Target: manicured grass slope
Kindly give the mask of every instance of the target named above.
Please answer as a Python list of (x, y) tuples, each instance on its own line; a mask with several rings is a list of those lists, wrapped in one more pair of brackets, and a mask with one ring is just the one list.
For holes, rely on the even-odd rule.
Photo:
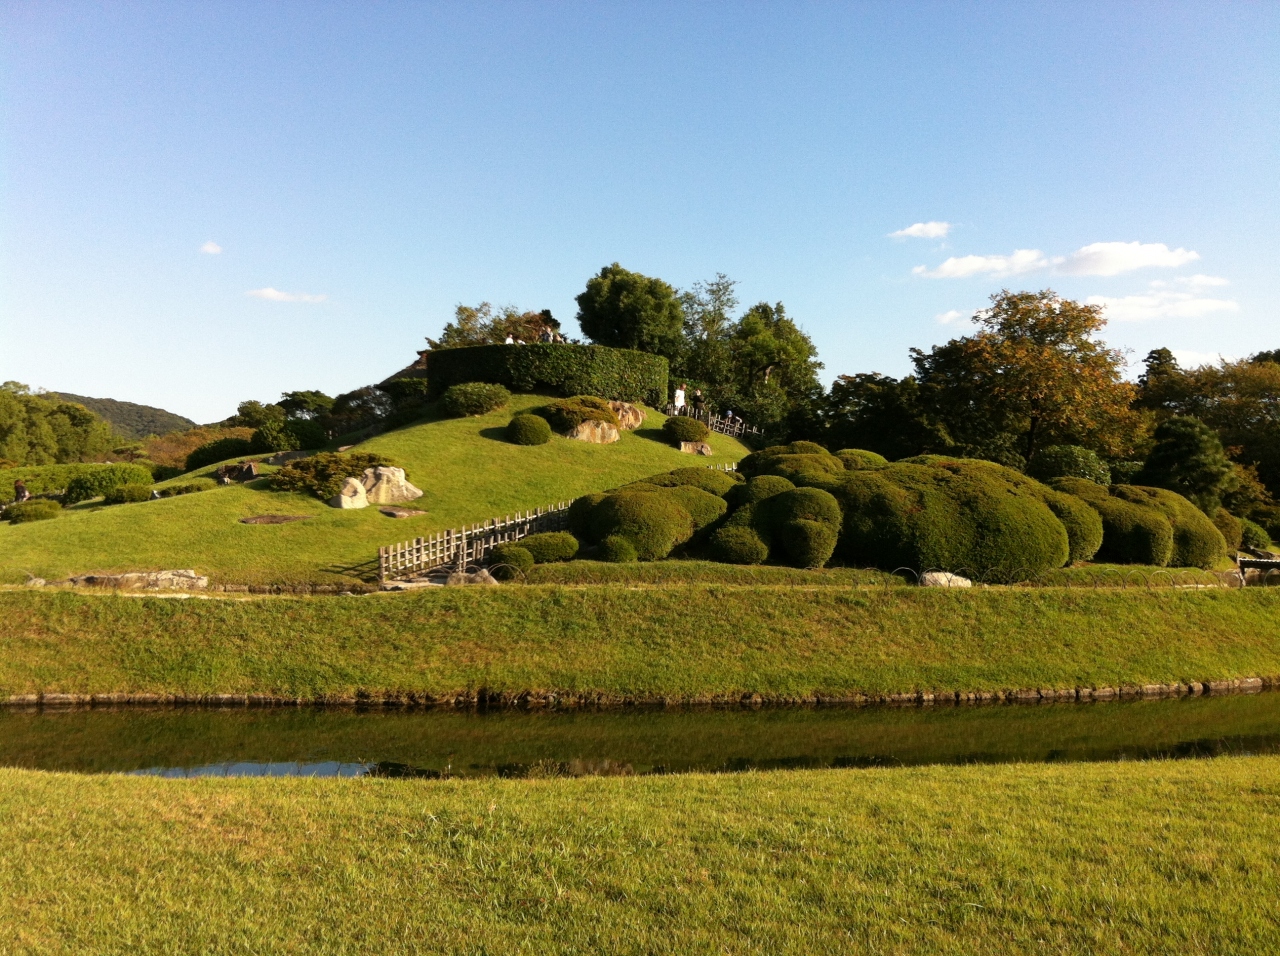
[(189, 601), (17, 591), (0, 594), (0, 695), (46, 692), (81, 693), (269, 694), (312, 699), (413, 694), (445, 698), (487, 690), (511, 694), (532, 691), (615, 699), (735, 699), (753, 693), (772, 698), (1164, 683), (1280, 675), (1280, 592), (1270, 589), (1242, 591), (998, 590), (959, 592), (922, 589), (676, 585), (644, 588), (606, 585), (574, 588), (550, 586), (438, 589), (408, 595)]
[[(23, 582), (26, 572), (49, 580), (92, 571), (194, 568), (220, 581), (244, 583), (342, 582), (345, 574), (375, 559), (378, 546), (603, 489), (676, 467), (737, 461), (748, 450), (732, 438), (714, 435), (715, 458), (686, 456), (662, 441), (658, 430), (664, 417), (650, 410), (645, 427), (606, 447), (556, 437), (545, 446), (517, 447), (502, 441), (502, 430), (513, 411), (544, 403), (546, 398), (518, 395), (509, 408), (482, 417), (431, 421), (378, 436), (356, 447), (387, 455), (402, 465), (425, 495), (412, 506), (428, 511), (422, 518), (392, 520), (372, 508), (343, 512), (301, 495), (268, 491), (266, 480), (159, 501), (97, 509), (76, 509), (52, 521), (15, 526), (0, 523), (0, 582)], [(242, 525), (239, 518), (268, 513), (309, 515), (309, 520), (282, 525)]]
[(600, 953), (1176, 953), (1270, 954), (1280, 948), (1280, 758), (1226, 758), (1205, 762), (816, 771), (720, 776), (416, 782), (280, 779), (174, 781), (0, 771), (0, 935), (14, 952)]

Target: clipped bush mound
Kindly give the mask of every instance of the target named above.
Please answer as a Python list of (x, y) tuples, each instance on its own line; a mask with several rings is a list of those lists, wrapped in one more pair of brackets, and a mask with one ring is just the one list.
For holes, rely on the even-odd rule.
[(626, 538), (634, 546), (638, 560), (651, 561), (667, 557), (676, 546), (690, 540), (695, 530), (695, 520), (678, 501), (662, 492), (619, 491), (605, 496), (591, 511), (589, 529), (592, 540), (601, 542), (612, 535)]
[(185, 471), (191, 471), (206, 467), (220, 462), (253, 454), (251, 438), (224, 437), (202, 444), (188, 455), (184, 467)]
[(62, 509), (58, 502), (47, 499), (36, 499), (7, 505), (0, 514), (0, 520), (8, 521), (12, 524), (19, 524), (56, 518), (61, 513)]
[(636, 547), (629, 539), (620, 535), (609, 535), (600, 543), (598, 554), (600, 560), (612, 563), (632, 563), (639, 560)]
[(833, 495), (821, 489), (807, 487), (788, 490), (765, 498), (755, 506), (753, 520), (756, 529), (765, 531), (771, 546), (771, 557), (796, 567), (822, 567), (829, 561), (836, 547), (842, 523), (842, 515), (839, 503)]
[(751, 453), (739, 462), (738, 470), (747, 477), (769, 474), (783, 477), (798, 485), (825, 487), (833, 484), (848, 471), (843, 460), (815, 443), (802, 441), (780, 446), (773, 446)]
[(197, 478), (187, 482), (154, 490), (160, 498), (166, 498), (201, 492), (217, 488), (217, 484), (214, 480), (207, 478)]
[(348, 477), (361, 477), (366, 469), (381, 466), (393, 466), (395, 462), (384, 456), (372, 453), (347, 453), (328, 452), (287, 463), (271, 477), (272, 487), (276, 490), (306, 493), (325, 500), (337, 495)]
[(1218, 508), (1213, 518), (1213, 523), (1223, 536), (1229, 549), (1237, 550), (1241, 547), (1243, 534), (1243, 525), (1242, 520), (1231, 514), (1223, 508)]
[(104, 497), (103, 502), (107, 505), (117, 505), (127, 503), (136, 503), (150, 501), (152, 490), (150, 484), (124, 484), (111, 489)]
[(1063, 525), (1068, 537), (1069, 551), (1068, 562), (1082, 562), (1092, 560), (1101, 548), (1104, 535), (1104, 527), (1102, 519), (1098, 512), (1082, 499), (1076, 496), (1044, 487), (1040, 494), (1041, 498)]
[(611, 400), (646, 403), (655, 406), (665, 401), (668, 391), (668, 362), (664, 357), (637, 351), (596, 346), (536, 343), (518, 346), (494, 345), (452, 349), (437, 349), (426, 353), (426, 373), (431, 398), (440, 397), (449, 387), (466, 382), (484, 382), (501, 385), (515, 392), (572, 395), (599, 395)]
[(710, 434), (708, 426), (698, 419), (684, 416), (673, 416), (667, 418), (662, 427), (662, 432), (667, 439), (677, 446), (684, 442), (704, 442)]
[(1242, 526), (1241, 547), (1263, 550), (1271, 550), (1272, 542), (1268, 533), (1263, 527), (1248, 518), (1242, 520)]
[(492, 575), (499, 580), (511, 580), (524, 577), (535, 565), (535, 558), (529, 549), (523, 546), (524, 542), (510, 543), (500, 544), (491, 550), (488, 560), (488, 567)]
[(1038, 481), (1047, 482), (1057, 478), (1083, 478), (1102, 485), (1109, 485), (1112, 481), (1110, 467), (1094, 452), (1084, 447), (1071, 445), (1048, 446), (1035, 452), (1028, 464), (1027, 474)]
[(836, 457), (840, 459), (847, 470), (851, 471), (882, 468), (890, 464), (884, 456), (874, 452), (858, 449), (844, 449), (836, 452)]
[(30, 466), (0, 469), (0, 507), (14, 500), (14, 482), (21, 479), (31, 495), (62, 495), (67, 505), (103, 495), (111, 488), (123, 483), (150, 483), (153, 476), (148, 468), (135, 464), (111, 464), (75, 463), (73, 464)]
[(510, 401), (511, 393), (501, 385), (478, 382), (469, 382), (452, 386), (444, 392), (441, 402), (441, 408), (448, 415), (458, 417), (479, 416), (502, 408)]
[[(663, 483), (673, 487), (679, 485), (691, 485), (717, 496), (722, 496), (743, 482), (743, 478), (735, 473), (705, 467), (688, 467), (673, 470), (665, 475), (655, 477), (664, 479)], [(645, 479), (652, 481), (656, 479)]]
[(714, 530), (708, 542), (708, 555), (712, 560), (724, 563), (744, 565), (757, 565), (765, 561), (769, 555), (769, 548), (756, 531), (750, 527), (726, 525)]
[(579, 547), (577, 539), (569, 532), (545, 532), (528, 536), (518, 541), (518, 545), (530, 553), (537, 564), (572, 560), (577, 554)]
[(754, 504), (769, 497), (797, 487), (789, 480), (777, 475), (758, 475), (731, 489), (726, 496), (731, 506), (736, 508)]
[(585, 421), (599, 421), (619, 427), (618, 418), (605, 399), (589, 395), (578, 395), (556, 401), (536, 409), (533, 413), (546, 420), (554, 431), (562, 433), (570, 432)]
[(511, 419), (506, 428), (505, 437), (510, 443), (525, 446), (533, 446), (545, 444), (551, 440), (552, 432), (550, 425), (544, 418), (533, 414), (518, 414)]
[(595, 506), (606, 497), (606, 493), (594, 493), (579, 497), (571, 502), (567, 514), (567, 519), (571, 532), (581, 540), (590, 541), (596, 541), (591, 532), (591, 516)]
[(1152, 508), (1165, 516), (1172, 524), (1173, 546), (1170, 563), (1178, 567), (1211, 568), (1227, 557), (1227, 544), (1222, 534), (1210, 519), (1192, 502), (1178, 493), (1164, 489), (1144, 486), (1122, 485), (1112, 487), (1112, 495), (1123, 500)]
[(1113, 485), (1110, 489), (1082, 478), (1060, 478), (1052, 481), (1052, 487), (1081, 499), (1098, 513), (1103, 525), (1103, 541), (1096, 554), (1097, 560), (1107, 563), (1148, 565), (1160, 567), (1167, 566), (1173, 553), (1173, 526), (1163, 514), (1145, 505), (1132, 503), (1112, 495), (1111, 491), (1124, 486)]
[(686, 484), (667, 489), (665, 494), (680, 504), (689, 514), (693, 521), (695, 531), (701, 530), (711, 525), (724, 515), (728, 508), (727, 502), (721, 497), (692, 485)]

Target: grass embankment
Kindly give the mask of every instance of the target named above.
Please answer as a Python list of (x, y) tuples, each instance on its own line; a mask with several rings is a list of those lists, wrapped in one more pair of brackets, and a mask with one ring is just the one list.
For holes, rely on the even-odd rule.
[(645, 589), (604, 585), (586, 588), (547, 586), (439, 589), (399, 596), (184, 601), (21, 591), (0, 594), (0, 695), (58, 693), (261, 694), (310, 699), (417, 695), (430, 698), (530, 692), (619, 701), (736, 699), (750, 693), (773, 699), (1036, 688), (1065, 688), (1201, 681), (1280, 674), (1280, 591), (985, 590), (965, 592), (923, 589), (674, 585)]
[[(318, 500), (300, 494), (272, 492), (265, 480), (152, 502), (72, 510), (54, 520), (13, 526), (0, 522), (0, 583), (22, 583), (27, 573), (54, 581), (78, 573), (181, 568), (193, 568), (223, 583), (339, 583), (375, 569), (378, 546), (605, 489), (673, 468), (735, 462), (748, 451), (740, 442), (718, 434), (709, 439), (717, 455), (707, 459), (683, 454), (666, 442), (659, 429), (666, 417), (649, 409), (645, 426), (612, 445), (599, 446), (555, 436), (546, 446), (514, 446), (503, 440), (503, 429), (513, 412), (547, 402), (542, 396), (516, 396), (508, 408), (479, 417), (435, 420), (380, 435), (356, 446), (356, 450), (382, 453), (406, 468), (410, 480), (425, 492), (411, 507), (427, 511), (422, 517), (390, 520), (373, 507), (351, 511), (334, 510)], [(281, 525), (244, 525), (240, 518), (262, 514), (304, 515), (308, 519)]]
[(719, 776), (418, 782), (282, 779), (181, 781), (0, 771), (0, 935), (11, 952), (622, 953), (1273, 953), (1280, 945), (1280, 758), (1227, 758), (1205, 762), (816, 771)]

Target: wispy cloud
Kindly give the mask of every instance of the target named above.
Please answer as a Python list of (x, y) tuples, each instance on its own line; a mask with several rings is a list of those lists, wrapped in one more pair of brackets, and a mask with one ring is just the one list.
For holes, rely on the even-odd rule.
[(1172, 349), (1174, 356), (1182, 368), (1192, 368), (1205, 365), (1215, 364), (1221, 361), (1233, 361), (1232, 357), (1223, 355), (1219, 353), (1212, 353), (1189, 350)]
[(251, 297), (274, 302), (303, 303), (318, 303), (326, 301), (328, 295), (320, 294), (298, 293), (288, 293), (270, 287), (260, 289), (250, 290), (245, 294)]
[[(1234, 300), (1199, 296), (1193, 292), (1175, 291), (1166, 287), (1166, 283), (1152, 282), (1147, 293), (1120, 297), (1092, 296), (1086, 299), (1086, 304), (1103, 306), (1108, 319), (1119, 321), (1141, 321), (1170, 318), (1195, 319), (1217, 314), (1239, 312), (1239, 304)], [(1193, 279), (1213, 277), (1189, 277)], [(1187, 282), (1188, 287), (1197, 288)]]
[(1039, 270), (1047, 267), (1051, 263), (1039, 249), (1019, 249), (1008, 255), (972, 255), (948, 258), (935, 269), (931, 270), (921, 264), (912, 270), (914, 274), (930, 278), (965, 278), (977, 275), (1010, 276)]
[(1142, 243), (1136, 242), (1100, 242), (1087, 245), (1061, 260), (1055, 263), (1057, 271), (1065, 275), (1112, 276), (1144, 268), (1176, 268), (1200, 259), (1199, 253), (1184, 248), (1170, 249), (1163, 243)]
[(916, 223), (903, 229), (889, 233), (890, 238), (918, 238), (933, 239), (946, 237), (951, 229), (951, 224), (943, 221), (929, 221)]
[(938, 324), (946, 325), (951, 324), (961, 319), (965, 318), (967, 314), (959, 310), (952, 309), (939, 314), (935, 318)]
[(206, 254), (215, 255), (222, 253), (223, 248), (213, 240), (208, 240), (201, 246), (199, 251)]

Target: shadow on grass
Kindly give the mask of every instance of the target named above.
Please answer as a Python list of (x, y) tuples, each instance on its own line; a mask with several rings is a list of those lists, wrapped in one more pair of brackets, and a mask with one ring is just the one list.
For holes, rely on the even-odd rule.
[(363, 562), (349, 565), (334, 564), (322, 569), (324, 572), (352, 578), (368, 583), (375, 583), (378, 579), (378, 560), (376, 556)]
[(671, 442), (661, 428), (647, 427), (642, 427), (635, 430), (631, 433), (637, 437), (656, 442), (667, 447), (672, 447)]
[(503, 443), (508, 444), (506, 437), (506, 426), (494, 426), (492, 427), (484, 428), (480, 430), (479, 434), (482, 438)]

